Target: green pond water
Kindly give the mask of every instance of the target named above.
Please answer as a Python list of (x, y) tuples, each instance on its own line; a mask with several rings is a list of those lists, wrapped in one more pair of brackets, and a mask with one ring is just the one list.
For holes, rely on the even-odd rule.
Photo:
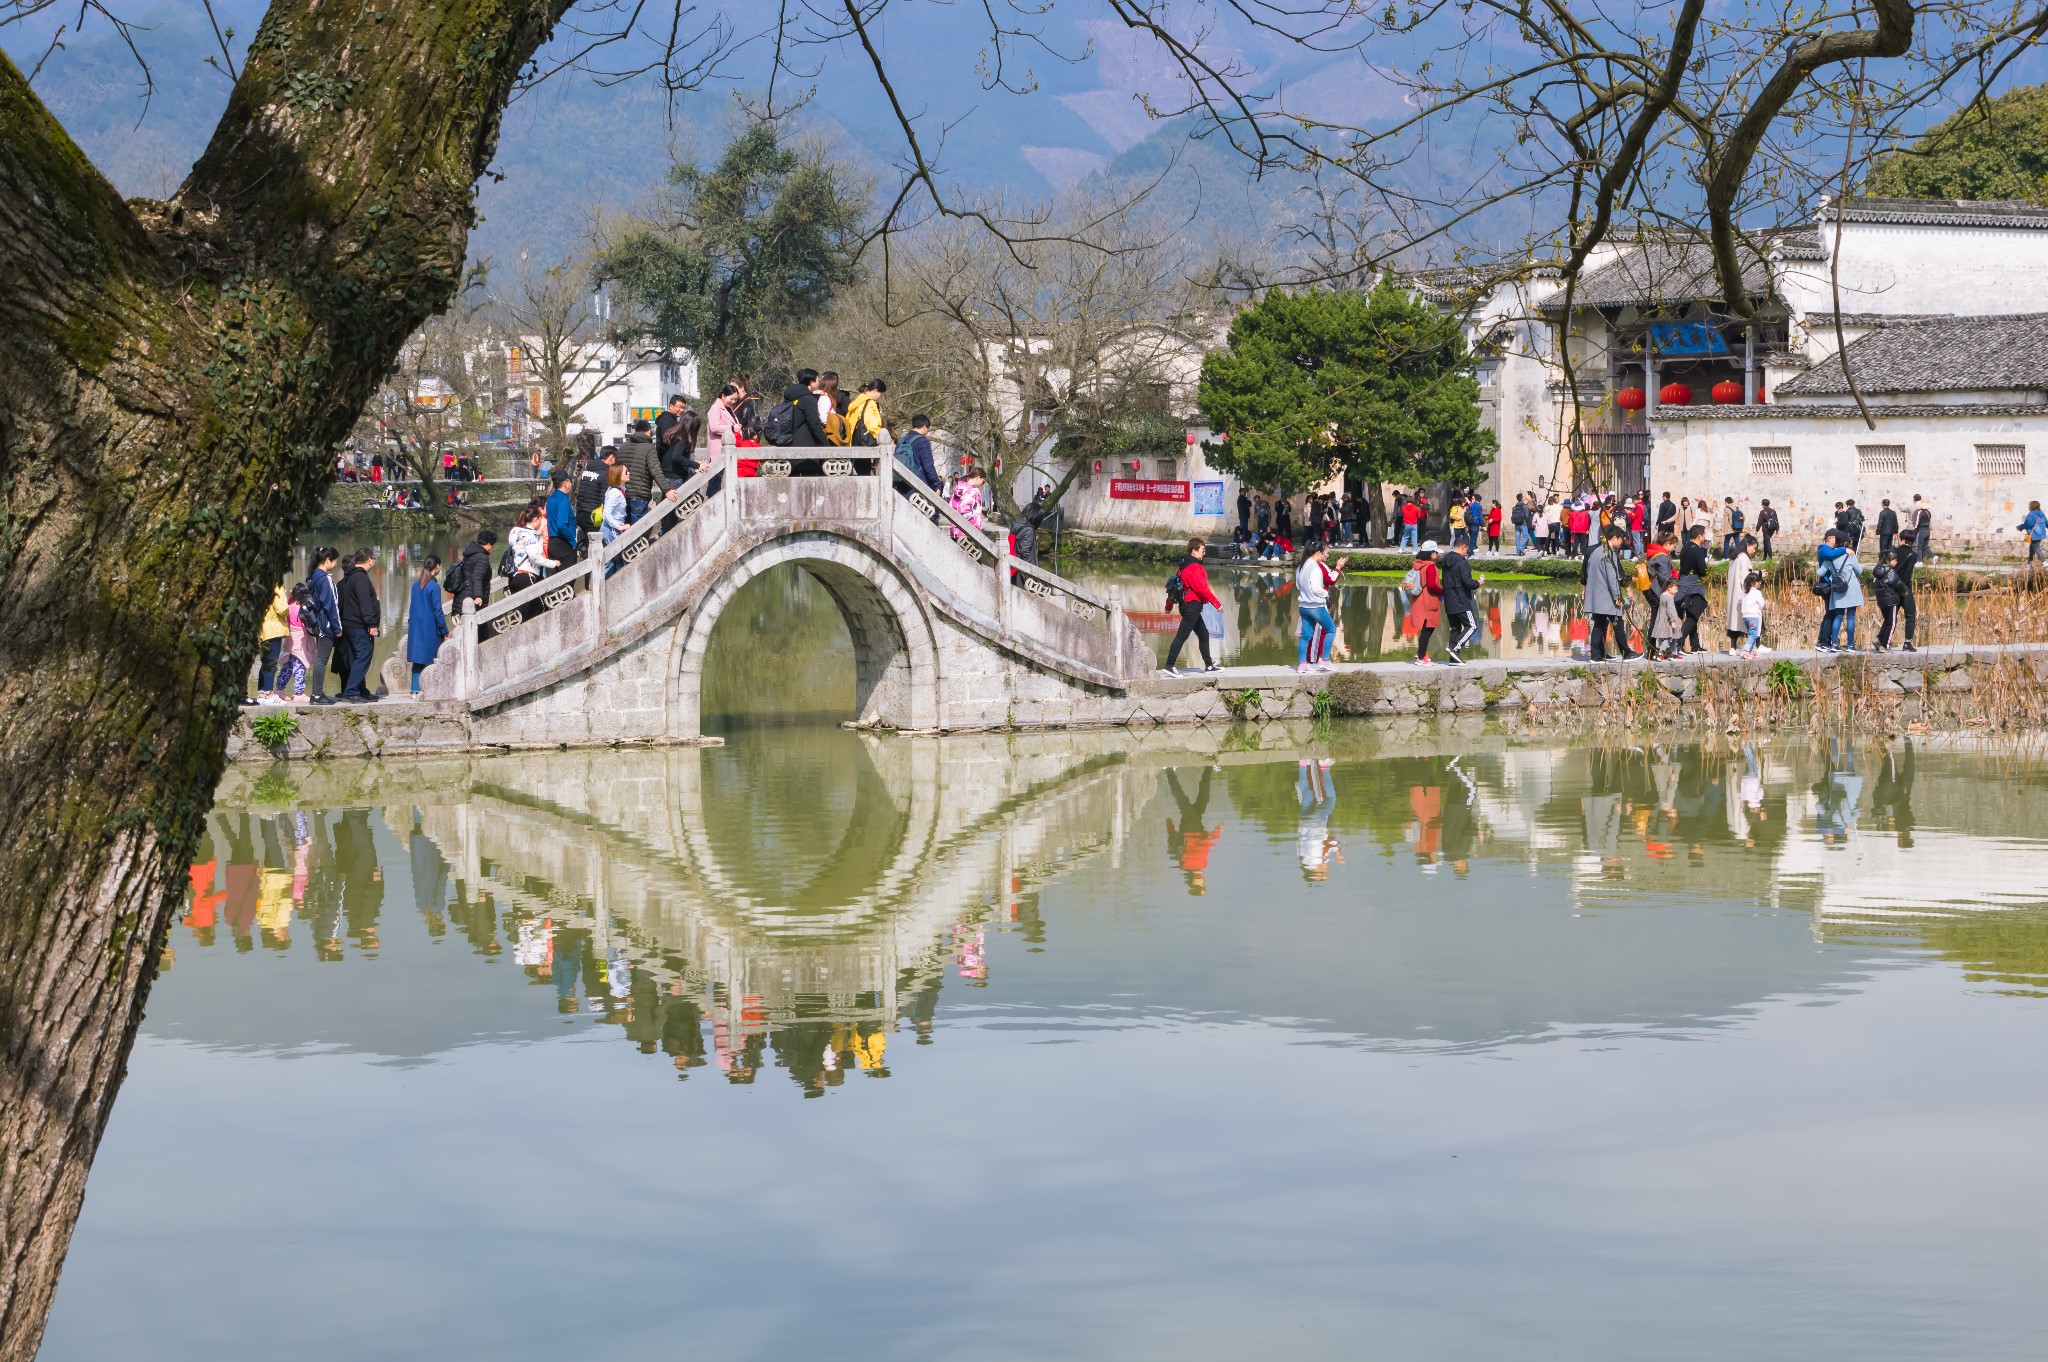
[(752, 581), (721, 620), (707, 681), (728, 745), (234, 768), (224, 783), (91, 1182), (41, 1356), (48, 1362), (221, 1358), (1244, 1359), (2038, 1359), (2048, 1317), (2039, 1277), (2048, 1260), (2048, 765), (1902, 742), (1623, 747), (1372, 724), (910, 739), (845, 732), (852, 663), (830, 601), (795, 572)]

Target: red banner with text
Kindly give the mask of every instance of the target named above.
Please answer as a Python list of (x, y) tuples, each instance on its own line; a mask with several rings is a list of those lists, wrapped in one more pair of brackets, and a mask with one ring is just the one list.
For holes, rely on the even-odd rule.
[(1190, 501), (1190, 484), (1186, 481), (1159, 481), (1132, 479), (1112, 479), (1110, 483), (1110, 495), (1112, 499), (1182, 502)]

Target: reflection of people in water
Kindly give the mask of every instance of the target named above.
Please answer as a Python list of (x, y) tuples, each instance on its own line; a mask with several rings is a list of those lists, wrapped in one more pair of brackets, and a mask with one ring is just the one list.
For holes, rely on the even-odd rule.
[(1206, 893), (1206, 874), (1210, 853), (1224, 830), (1220, 823), (1211, 828), (1206, 824), (1206, 806), (1210, 796), (1213, 767), (1203, 767), (1196, 797), (1192, 803), (1188, 800), (1173, 768), (1166, 769), (1166, 781), (1179, 810), (1178, 822), (1170, 820), (1166, 823), (1169, 855), (1175, 858), (1183, 874), (1190, 895), (1200, 896)]
[(408, 844), (411, 878), (416, 907), (425, 919), (430, 936), (438, 938), (445, 934), (446, 920), (444, 915), (448, 900), (449, 867), (438, 846), (422, 831), (420, 811), (414, 808)]
[(1327, 881), (1331, 859), (1342, 865), (1344, 859), (1336, 839), (1330, 832), (1329, 822), (1336, 798), (1332, 759), (1325, 758), (1315, 761), (1303, 760), (1298, 763), (1297, 788), (1301, 811), (1297, 837), (1297, 854), (1304, 879), (1310, 882)]
[(1908, 741), (1896, 751), (1889, 746), (1885, 747), (1873, 788), (1872, 820), (1880, 826), (1888, 827), (1895, 833), (1899, 849), (1912, 849), (1914, 820), (1910, 801), (1913, 778), (1914, 748)]
[(1417, 861), (1425, 873), (1434, 873), (1437, 866), (1442, 834), (1442, 790), (1440, 786), (1419, 784), (1408, 787), (1411, 820), (1406, 831)]
[(1863, 781), (1855, 770), (1853, 748), (1838, 742), (1831, 742), (1826, 775), (1812, 788), (1816, 798), (1816, 824), (1824, 847), (1838, 850), (1845, 847), (1856, 822), (1857, 806)]
[(1458, 758), (1453, 757), (1446, 762), (1447, 770), (1460, 783), (1453, 785), (1447, 781), (1445, 788), (1450, 797), (1441, 802), (1441, 841), (1443, 858), (1449, 862), (1455, 876), (1463, 878), (1469, 873), (1471, 856), (1480, 835), (1476, 810), (1478, 793), (1475, 783), (1459, 764)]

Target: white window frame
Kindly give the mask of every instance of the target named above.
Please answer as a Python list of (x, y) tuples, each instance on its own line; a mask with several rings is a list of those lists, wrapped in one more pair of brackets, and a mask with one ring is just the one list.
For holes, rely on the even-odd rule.
[(1906, 472), (1906, 447), (1902, 444), (1859, 444), (1857, 448), (1859, 477), (1903, 477)]
[(1790, 477), (1793, 469), (1792, 448), (1788, 445), (1750, 446), (1750, 476), (1775, 477)]
[(1976, 474), (1981, 477), (2023, 477), (2026, 473), (2026, 445), (2011, 443), (1979, 443), (1974, 446)]

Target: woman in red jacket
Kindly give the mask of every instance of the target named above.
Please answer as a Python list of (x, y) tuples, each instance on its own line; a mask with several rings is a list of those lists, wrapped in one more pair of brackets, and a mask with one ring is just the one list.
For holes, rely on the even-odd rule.
[(1408, 578), (1404, 582), (1404, 588), (1413, 583), (1414, 601), (1411, 607), (1411, 618), (1417, 629), (1418, 645), (1415, 666), (1435, 665), (1427, 654), (1432, 634), (1441, 623), (1443, 588), (1440, 571), (1436, 563), (1437, 545), (1432, 539), (1422, 543)]
[(1206, 672), (1219, 672), (1220, 666), (1212, 660), (1209, 633), (1203, 615), (1203, 607), (1211, 604), (1220, 610), (1222, 604), (1211, 588), (1202, 561), (1206, 551), (1206, 542), (1198, 537), (1188, 540), (1187, 553), (1176, 576), (1179, 586), (1177, 603), (1181, 619), (1162, 670), (1165, 674), (1178, 675), (1177, 662), (1183, 647), (1191, 635), (1197, 641)]

